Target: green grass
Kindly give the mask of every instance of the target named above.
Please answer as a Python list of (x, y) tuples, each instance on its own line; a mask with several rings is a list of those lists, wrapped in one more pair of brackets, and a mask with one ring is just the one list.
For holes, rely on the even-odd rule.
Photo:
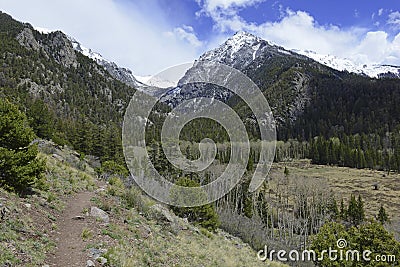
[[(65, 205), (64, 199), (72, 193), (94, 188), (95, 177), (93, 171), (89, 168), (84, 172), (76, 168), (64, 161), (64, 162), (50, 154), (40, 153), (39, 157), (46, 160), (47, 168), (44, 179), (40, 180), (35, 189), (35, 194), (22, 198), (12, 193), (6, 191), (0, 188), (0, 203), (9, 210), (4, 219), (0, 223), (0, 266), (42, 266), (45, 262), (47, 254), (55, 248), (55, 243), (49, 239), (49, 231), (57, 229), (57, 219), (56, 215), (64, 209)], [(66, 149), (57, 151), (62, 155), (71, 157), (71, 152)], [(26, 207), (26, 203), (31, 204), (30, 208)]]
[(229, 267), (240, 266), (270, 266), (274, 267), (287, 266), (279, 263), (262, 262), (257, 259), (256, 252), (237, 238), (227, 239), (225, 235), (221, 231), (213, 233), (203, 229), (196, 231), (189, 227), (185, 230), (173, 231), (162, 222), (149, 219), (144, 216), (140, 215), (136, 209), (125, 210), (122, 217), (126, 220), (125, 224), (114, 223), (102, 230), (102, 234), (115, 239), (115, 245), (110, 247), (104, 257), (106, 257), (111, 266), (119, 266), (123, 267), (136, 266), (225, 266)]
[(93, 231), (89, 229), (85, 228), (82, 231), (81, 236), (83, 241), (85, 241), (93, 237)]

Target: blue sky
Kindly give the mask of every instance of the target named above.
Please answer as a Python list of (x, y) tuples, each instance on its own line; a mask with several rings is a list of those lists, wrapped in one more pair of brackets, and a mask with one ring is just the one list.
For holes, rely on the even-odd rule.
[(35, 26), (56, 30), (61, 30), (79, 40), (83, 45), (101, 53), (104, 57), (133, 70), (134, 74), (143, 75), (154, 74), (170, 66), (193, 60), (206, 51), (216, 47), (237, 31), (242, 30), (250, 32), (289, 49), (308, 49), (323, 54), (329, 54), (351, 59), (360, 64), (387, 64), (400, 65), (400, 3), (396, 0), (346, 0), (327, 1), (315, 0), (84, 0), (55, 1), (51, 0), (0, 0), (0, 9), (23, 21), (29, 22)]

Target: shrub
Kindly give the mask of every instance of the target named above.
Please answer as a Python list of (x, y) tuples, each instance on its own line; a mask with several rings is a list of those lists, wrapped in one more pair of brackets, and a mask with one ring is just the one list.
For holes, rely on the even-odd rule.
[(116, 175), (122, 177), (127, 177), (129, 174), (129, 172), (126, 167), (122, 165), (115, 162), (115, 161), (110, 160), (108, 161), (103, 162), (100, 169), (98, 169), (98, 172), (103, 175), (107, 178), (111, 175)]
[[(336, 249), (338, 248), (337, 243), (339, 239), (345, 239), (347, 244), (343, 250), (347, 251), (356, 250), (360, 252), (361, 258), (363, 252), (368, 250), (372, 252), (368, 257), (372, 260), (370, 261), (347, 261), (344, 259), (331, 260), (325, 255), (322, 261), (317, 261), (314, 263), (318, 266), (330, 267), (328, 266), (379, 266), (398, 266), (400, 257), (400, 243), (395, 240), (394, 236), (387, 231), (380, 223), (373, 221), (348, 229), (347, 229), (341, 224), (334, 222), (330, 222), (324, 225), (316, 235), (311, 238), (311, 247), (317, 254), (317, 258), (320, 258), (323, 250), (328, 250), (329, 248)], [(395, 255), (395, 262), (377, 262), (374, 260), (378, 254), (381, 255)]]

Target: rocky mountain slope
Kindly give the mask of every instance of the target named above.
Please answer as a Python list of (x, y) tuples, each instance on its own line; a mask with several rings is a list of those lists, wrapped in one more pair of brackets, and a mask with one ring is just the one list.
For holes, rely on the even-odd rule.
[(141, 89), (139, 88), (145, 87), (145, 84), (138, 80), (132, 73), (132, 71), (126, 68), (120, 67), (117, 64), (106, 59), (98, 53), (91, 50), (83, 46), (76, 40), (72, 37), (68, 36), (68, 38), (71, 42), (75, 50), (92, 59), (97, 63), (102, 66), (116, 79), (134, 88)]
[[(396, 72), (399, 68), (386, 66), (378, 66), (361, 70), (357, 69), (351, 62), (332, 57), (326, 58), (310, 53), (303, 53), (288, 50), (245, 32), (238, 32), (219, 47), (205, 53), (196, 61), (194, 65), (178, 83), (178, 87), (170, 89), (165, 95), (163, 100), (174, 107), (184, 100), (195, 96), (212, 97), (227, 102), (239, 112), (243, 119), (249, 118), (249, 111), (243, 102), (226, 90), (208, 85), (188, 85), (184, 82), (189, 79), (190, 75), (196, 75), (196, 68), (201, 67), (202, 62), (215, 62), (222, 63), (242, 71), (256, 83), (267, 99), (278, 125), (278, 135), (279, 139), (296, 138), (309, 138), (313, 136), (323, 134), (330, 135), (338, 131), (334, 127), (347, 134), (362, 133), (370, 133), (372, 129), (368, 126), (362, 126), (355, 129), (350, 121), (364, 116), (365, 124), (375, 123), (378, 128), (383, 127), (383, 120), (395, 127), (400, 121), (396, 115), (389, 111), (395, 108), (398, 97), (398, 81)], [(381, 120), (372, 122), (372, 116), (376, 117), (383, 105), (385, 110)], [(352, 108), (355, 102), (362, 106), (357, 109)], [(342, 110), (341, 115), (337, 116), (337, 109)], [(375, 77), (368, 77), (367, 73)], [(376, 79), (375, 76), (383, 79)]]
[[(238, 32), (219, 47), (203, 54), (199, 59), (195, 61), (194, 65), (179, 82), (177, 88), (172, 88), (166, 94), (163, 100), (173, 106), (175, 106), (183, 100), (194, 96), (213, 97), (226, 102), (233, 97), (232, 93), (225, 89), (211, 86), (198, 86), (185, 85), (185, 81), (189, 79), (190, 75), (196, 75), (197, 68), (201, 68), (202, 62), (215, 62), (230, 66), (243, 72), (255, 82), (268, 98), (270, 105), (275, 117), (279, 124), (291, 123), (296, 120), (297, 116), (301, 113), (309, 102), (310, 96), (310, 88), (309, 83), (312, 78), (311, 72), (320, 72), (335, 73), (331, 69), (305, 56), (286, 50), (282, 47), (270, 43), (246, 32)], [(234, 103), (240, 101), (235, 97), (230, 101)], [(239, 102), (238, 110), (245, 104)]]

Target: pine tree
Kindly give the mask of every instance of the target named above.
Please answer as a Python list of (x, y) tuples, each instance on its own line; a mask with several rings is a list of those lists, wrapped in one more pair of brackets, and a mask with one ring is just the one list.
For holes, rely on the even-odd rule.
[(43, 100), (37, 98), (29, 108), (28, 115), (30, 119), (30, 124), (38, 136), (45, 139), (51, 139), (53, 135), (54, 131), (55, 121), (55, 115), (50, 110)]
[(253, 215), (253, 202), (251, 197), (247, 196), (244, 199), (243, 211), (245, 216), (249, 218), (251, 218)]
[(38, 150), (36, 145), (30, 145), (35, 136), (33, 130), (29, 127), (27, 118), (23, 113), (19, 111), (17, 107), (6, 100), (0, 98), (0, 186), (8, 190), (20, 193), (24, 193), (40, 178), (45, 169), (45, 163), (37, 158)]
[(356, 226), (361, 224), (365, 219), (365, 213), (363, 199), (362, 201), (361, 195), (359, 195), (357, 201), (354, 195), (352, 195), (349, 204), (347, 213), (347, 217), (349, 221), (350, 222), (354, 225)]
[[(220, 223), (216, 212), (212, 204), (206, 204), (206, 205), (195, 207), (172, 207), (172, 209), (177, 216), (183, 217), (188, 219), (188, 221), (193, 222), (209, 230), (216, 230)], [(197, 182), (186, 178), (182, 178), (177, 181), (176, 185), (187, 187), (198, 187), (201, 185)], [(192, 197), (190, 196), (184, 196), (180, 195), (179, 190), (177, 196), (178, 197)], [(194, 196), (201, 198), (203, 196)]]
[(357, 205), (357, 214), (356, 221), (357, 225), (362, 223), (365, 219), (365, 213), (363, 199), (362, 201), (361, 195), (358, 196)]
[(381, 206), (378, 213), (377, 217), (378, 221), (382, 224), (386, 224), (384, 223), (389, 222), (389, 217), (386, 212), (386, 211), (383, 206)]
[(350, 222), (354, 225), (357, 225), (358, 211), (358, 206), (357, 201), (354, 195), (351, 195), (351, 197), (348, 206), (347, 213), (347, 217), (349, 221)]
[[(348, 229), (343, 225), (335, 222), (329, 222), (320, 228), (320, 230), (317, 234), (310, 238), (311, 243), (310, 248), (314, 250), (317, 255), (316, 259), (320, 258), (321, 259), (314, 262), (316, 266), (326, 267), (349, 266), (364, 266), (369, 267), (382, 266), (398, 266), (400, 255), (400, 243), (394, 238), (393, 234), (389, 232), (380, 224), (376, 222), (368, 222), (357, 227), (352, 227)], [(346, 261), (345, 257), (337, 257), (333, 259), (329, 257), (323, 257), (323, 251), (330, 247), (337, 247), (337, 242), (339, 239), (343, 239), (347, 241), (347, 245), (345, 249), (348, 251), (353, 250), (364, 251), (368, 250), (372, 252), (369, 258), (374, 259), (376, 255), (394, 255), (394, 262), (377, 262), (373, 260), (369, 261)]]
[(334, 197), (331, 197), (329, 201), (328, 206), (329, 211), (331, 214), (333, 219), (337, 219), (340, 215), (336, 200), (335, 199)]

